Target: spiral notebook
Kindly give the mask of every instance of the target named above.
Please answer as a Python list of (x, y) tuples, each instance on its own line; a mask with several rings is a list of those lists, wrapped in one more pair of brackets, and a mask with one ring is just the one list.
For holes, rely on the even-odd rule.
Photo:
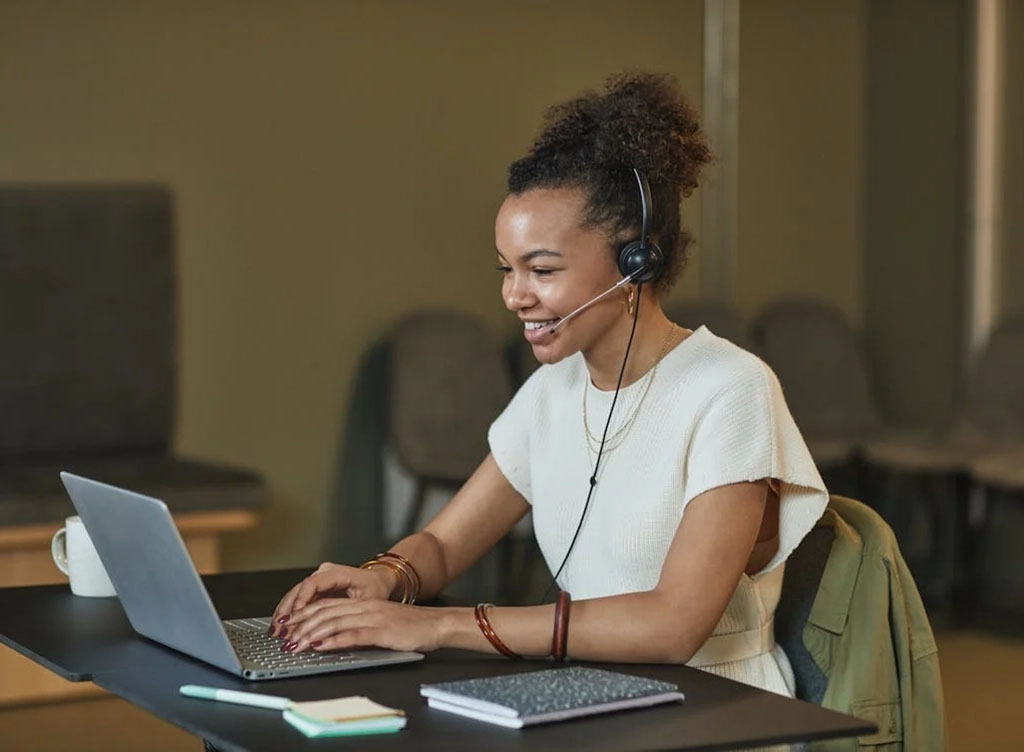
[(675, 684), (612, 671), (575, 666), (533, 672), (423, 685), (420, 694), (427, 698), (429, 707), (499, 725), (514, 728), (596, 714), (682, 701), (684, 696)]

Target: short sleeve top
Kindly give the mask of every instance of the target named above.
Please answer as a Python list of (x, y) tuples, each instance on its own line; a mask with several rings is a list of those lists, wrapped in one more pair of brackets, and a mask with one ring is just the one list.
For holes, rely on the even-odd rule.
[[(656, 369), (619, 392), (594, 490), (579, 537), (558, 582), (576, 598), (591, 598), (652, 589), (656, 585), (669, 547), (689, 501), (710, 489), (737, 482), (775, 479), (780, 498), (779, 548), (776, 554), (755, 579), (781, 564), (823, 513), (828, 499), (825, 486), (787, 406), (779, 382), (769, 367), (759, 358), (701, 327), (666, 354)], [(537, 542), (552, 572), (561, 564), (582, 514), (597, 447), (614, 393), (594, 388), (580, 353), (541, 368), (532, 375), (490, 427), (488, 438), (492, 455), (507, 480), (531, 504)]]

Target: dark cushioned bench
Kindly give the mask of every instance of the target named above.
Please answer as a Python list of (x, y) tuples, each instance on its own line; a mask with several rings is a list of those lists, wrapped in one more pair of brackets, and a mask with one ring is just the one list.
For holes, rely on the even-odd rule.
[(159, 185), (89, 185), (52, 186), (0, 185), (0, 526), (56, 522), (73, 512), (57, 473), (63, 469), (159, 497), (176, 513), (259, 507), (266, 493), (260, 474), (252, 470), (175, 457), (170, 450), (176, 406), (176, 274), (174, 254), (174, 207), (170, 191)]
[(252, 508), (262, 505), (265, 495), (264, 485), (260, 476), (254, 472), (163, 456), (76, 458), (68, 456), (59, 460), (37, 461), (30, 463), (0, 464), (0, 525), (17, 525), (55, 522), (75, 513), (59, 478), (59, 472), (65, 470), (157, 497), (166, 503), (173, 514), (221, 509)]

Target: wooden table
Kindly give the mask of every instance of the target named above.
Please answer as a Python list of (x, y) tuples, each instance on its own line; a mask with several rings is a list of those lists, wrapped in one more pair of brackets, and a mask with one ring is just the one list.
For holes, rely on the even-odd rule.
[[(51, 538), (64, 522), (0, 527), (0, 587), (6, 587), (66, 583), (68, 579), (56, 567), (51, 557)], [(72, 683), (8, 648), (0, 646), (0, 707), (28, 703), (47, 702), (102, 694), (102, 690), (92, 683)], [(201, 574), (220, 572), (221, 558), (220, 536), (224, 533), (249, 529), (256, 525), (259, 515), (246, 508), (185, 513), (174, 517), (190, 554)]]

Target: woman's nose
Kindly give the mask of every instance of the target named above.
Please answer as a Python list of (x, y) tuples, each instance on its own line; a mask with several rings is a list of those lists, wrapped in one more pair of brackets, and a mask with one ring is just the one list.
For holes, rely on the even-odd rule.
[(504, 301), (508, 310), (513, 311), (517, 311), (529, 306), (531, 297), (532, 297), (527, 284), (513, 275), (505, 284), (503, 292)]

